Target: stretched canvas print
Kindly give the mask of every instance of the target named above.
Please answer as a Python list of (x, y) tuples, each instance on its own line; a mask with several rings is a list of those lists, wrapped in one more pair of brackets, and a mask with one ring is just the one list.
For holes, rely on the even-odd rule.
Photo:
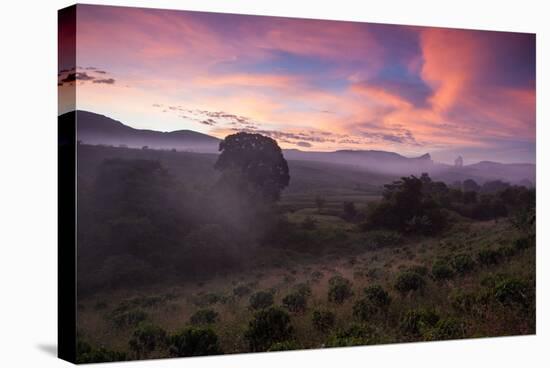
[(76, 5), (59, 11), (59, 355), (64, 359), (79, 363), (258, 352), (535, 334), (535, 38), (534, 34), (89, 5)]

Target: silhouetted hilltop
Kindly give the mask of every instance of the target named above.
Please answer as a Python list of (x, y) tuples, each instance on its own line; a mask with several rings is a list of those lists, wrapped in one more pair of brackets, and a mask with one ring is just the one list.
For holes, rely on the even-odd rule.
[(95, 145), (99, 144), (117, 146), (124, 146), (136, 148), (141, 148), (145, 146), (157, 149), (174, 149), (187, 151), (204, 152), (218, 152), (219, 139), (208, 135), (189, 130), (181, 130), (170, 132), (164, 132), (140, 129), (135, 129), (106, 116), (86, 111), (80, 111), (63, 114), (58, 118), (62, 121), (65, 120), (68, 122), (74, 121), (74, 116), (76, 113), (77, 121), (77, 137), (82, 143)]

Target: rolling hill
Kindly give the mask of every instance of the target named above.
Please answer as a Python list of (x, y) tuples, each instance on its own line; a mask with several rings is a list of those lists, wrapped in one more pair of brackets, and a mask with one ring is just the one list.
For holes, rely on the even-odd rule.
[[(534, 164), (509, 164), (487, 161), (460, 167), (433, 162), (429, 153), (416, 157), (406, 157), (394, 152), (371, 150), (341, 150), (330, 152), (303, 151), (295, 149), (282, 150), (286, 159), (294, 162), (292, 166), (311, 172), (320, 182), (324, 182), (323, 176), (330, 175), (347, 176), (348, 172), (353, 172), (353, 176), (364, 175), (374, 179), (368, 182), (379, 184), (382, 178), (386, 180), (408, 175), (418, 175), (427, 171), (433, 178), (449, 183), (471, 179), (481, 183), (492, 180), (501, 180), (515, 184), (527, 185), (534, 184), (536, 180), (536, 168)], [(93, 145), (103, 145), (116, 147), (141, 148), (146, 146), (152, 149), (173, 150), (200, 153), (217, 153), (220, 139), (201, 133), (190, 130), (181, 130), (169, 132), (163, 132), (151, 130), (135, 129), (109, 117), (91, 112), (78, 110), (59, 116), (59, 124), (72, 124), (76, 113), (78, 139), (81, 143)], [(330, 174), (325, 171), (331, 167)], [(304, 180), (304, 185), (311, 180)], [(320, 171), (321, 166), (325, 172)]]

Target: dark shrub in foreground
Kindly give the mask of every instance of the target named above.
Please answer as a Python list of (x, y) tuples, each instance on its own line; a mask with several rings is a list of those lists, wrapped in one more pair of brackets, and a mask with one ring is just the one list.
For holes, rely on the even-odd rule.
[(379, 285), (373, 285), (364, 289), (364, 294), (367, 300), (369, 300), (372, 304), (378, 308), (382, 309), (386, 309), (390, 303), (391, 299), (388, 293)]
[(292, 337), (293, 329), (290, 323), (290, 318), (287, 312), (277, 307), (272, 307), (267, 309), (257, 312), (254, 317), (249, 323), (248, 329), (245, 333), (245, 339), (248, 341), (250, 350), (256, 352), (261, 351), (265, 351), (270, 348), (273, 344), (288, 340)]
[(146, 357), (148, 354), (158, 349), (166, 346), (167, 342), (167, 334), (165, 330), (157, 326), (149, 324), (142, 324), (134, 331), (132, 337), (129, 341), (130, 349), (135, 352), (138, 358)]
[(523, 307), (528, 307), (530, 303), (530, 288), (528, 283), (522, 280), (513, 278), (508, 278), (510, 279), (505, 279), (497, 283), (494, 289), (494, 295), (497, 301), (504, 305), (511, 306), (515, 305)]
[(417, 337), (423, 335), (427, 331), (432, 328), (436, 325), (440, 318), (434, 311), (430, 310), (410, 310), (401, 318), (400, 323), (400, 330), (406, 335)]
[(125, 353), (121, 352), (114, 351), (103, 348), (96, 349), (92, 347), (87, 343), (79, 339), (77, 343), (76, 362), (78, 364), (108, 362), (123, 361), (128, 359)]
[(333, 276), (329, 281), (329, 287), (328, 298), (329, 302), (332, 302), (338, 304), (342, 304), (346, 300), (353, 296), (353, 292), (351, 288), (352, 283), (347, 279), (340, 276)]
[(294, 292), (289, 294), (283, 298), (282, 302), (284, 307), (290, 311), (296, 313), (300, 313), (305, 311), (307, 306), (307, 301), (306, 297), (302, 294), (298, 292)]
[(326, 310), (315, 310), (312, 314), (312, 324), (318, 331), (322, 332), (326, 332), (330, 330), (334, 326), (335, 322), (335, 316), (333, 312)]
[(449, 318), (439, 320), (430, 335), (433, 340), (442, 340), (459, 339), (465, 337), (465, 328), (464, 323), (455, 319)]
[(534, 236), (530, 236), (528, 237), (523, 237), (516, 239), (514, 243), (514, 247), (519, 250), (527, 249), (528, 248), (535, 245), (535, 238)]
[(354, 303), (353, 308), (353, 316), (364, 322), (368, 321), (372, 317), (377, 314), (379, 310), (370, 300), (366, 298), (362, 298)]
[(209, 309), (201, 309), (194, 313), (190, 318), (190, 323), (194, 325), (198, 325), (211, 324), (216, 323), (219, 319), (219, 315), (216, 311)]
[(474, 269), (475, 265), (475, 263), (470, 255), (464, 254), (461, 254), (457, 255), (452, 259), (451, 264), (456, 273), (463, 275), (468, 273)]
[(454, 273), (453, 270), (445, 261), (439, 260), (434, 263), (432, 267), (432, 276), (433, 276), (435, 280), (441, 281), (442, 280), (446, 280), (452, 278)]
[(379, 340), (376, 334), (373, 330), (366, 326), (361, 324), (354, 324), (349, 327), (345, 329), (339, 331), (334, 334), (328, 339), (327, 343), (327, 347), (342, 347), (364, 345), (375, 344), (379, 342)]
[(414, 272), (406, 271), (399, 274), (394, 285), (395, 289), (402, 293), (406, 293), (411, 291), (415, 291), (423, 289), (425, 285), (425, 281), (422, 276)]
[(210, 329), (204, 328), (187, 328), (177, 333), (170, 338), (170, 355), (178, 357), (195, 356), (199, 356), (221, 354), (222, 352), (217, 335)]
[(483, 249), (478, 252), (478, 262), (483, 265), (487, 266), (494, 265), (498, 264), (501, 260), (502, 254), (497, 250), (486, 248), (487, 249)]
[(269, 292), (263, 291), (261, 291), (256, 293), (251, 296), (249, 301), (250, 303), (250, 308), (254, 309), (255, 310), (266, 308), (272, 305), (273, 305), (274, 301), (273, 295)]

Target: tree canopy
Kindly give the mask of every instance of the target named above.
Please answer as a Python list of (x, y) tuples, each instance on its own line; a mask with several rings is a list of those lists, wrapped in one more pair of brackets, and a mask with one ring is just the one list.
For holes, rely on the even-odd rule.
[(282, 153), (282, 151), (274, 139), (258, 134), (241, 132), (227, 136), (220, 144), (219, 147), (220, 154), (214, 168), (225, 173), (238, 173), (242, 175), (246, 181), (250, 184), (266, 198), (274, 201), (279, 199), (281, 191), (288, 186), (290, 179), (288, 164)]

